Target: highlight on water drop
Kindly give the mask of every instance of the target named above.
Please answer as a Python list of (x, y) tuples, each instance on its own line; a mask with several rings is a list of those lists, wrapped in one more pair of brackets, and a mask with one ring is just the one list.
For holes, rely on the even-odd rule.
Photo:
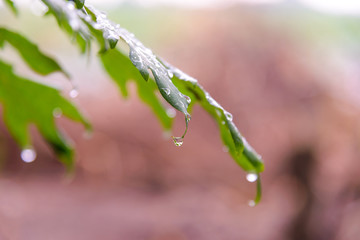
[(258, 178), (258, 175), (255, 173), (248, 173), (246, 176), (247, 181), (251, 182), (255, 182)]
[(29, 163), (33, 162), (36, 158), (37, 155), (36, 154), (35, 150), (34, 150), (30, 148), (27, 148), (22, 150), (20, 156), (21, 154), (21, 158), (24, 162)]
[(74, 88), (74, 89), (71, 90), (69, 94), (71, 98), (76, 98), (79, 94), (78, 90)]

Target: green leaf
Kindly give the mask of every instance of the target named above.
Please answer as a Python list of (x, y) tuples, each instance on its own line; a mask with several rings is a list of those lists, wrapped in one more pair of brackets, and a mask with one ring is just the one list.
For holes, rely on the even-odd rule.
[(13, 46), (19, 53), (23, 59), (29, 66), (33, 70), (39, 74), (43, 75), (47, 75), (54, 72), (58, 71), (62, 72), (67, 76), (67, 74), (54, 59), (51, 58), (40, 51), (37, 45), (34, 44), (20, 34), (16, 33), (4, 28), (0, 28), (0, 46), (3, 46), (4, 42), (7, 42)]
[[(135, 80), (138, 86), (138, 90), (143, 88), (144, 82), (140, 82), (139, 75), (130, 70), (129, 63), (119, 51), (113, 50), (106, 52), (109, 48), (114, 48), (120, 38), (130, 47), (129, 57), (131, 62), (138, 70), (141, 76), (147, 81), (151, 72), (155, 79), (156, 84), (163, 98), (176, 109), (184, 113), (186, 121), (186, 129), (182, 137), (174, 138), (174, 142), (179, 146), (182, 144), (182, 140), (187, 130), (190, 117), (188, 111), (196, 101), (214, 118), (218, 125), (221, 137), (230, 154), (237, 163), (247, 172), (254, 173), (258, 175), (257, 195), (254, 202), (257, 203), (261, 197), (261, 186), (259, 173), (264, 170), (264, 165), (261, 158), (246, 141), (233, 122), (232, 115), (213, 99), (207, 91), (193, 78), (185, 74), (179, 70), (162, 61), (147, 48), (131, 33), (107, 19), (105, 14), (90, 6), (85, 6), (84, 11), (79, 10), (71, 7), (64, 10), (63, 1), (57, 0), (43, 0), (43, 2), (54, 5), (59, 10), (51, 10), (59, 22), (69, 26), (71, 22), (76, 22), (77, 28), (72, 27), (72, 31), (80, 35), (85, 41), (90, 42), (92, 36), (97, 40), (101, 48), (100, 52), (104, 54), (101, 58), (105, 68), (109, 74), (118, 84), (123, 94), (127, 96), (126, 84), (127, 80), (131, 79)], [(159, 101), (146, 101), (152, 108), (164, 125), (165, 119), (159, 115), (164, 116), (164, 111), (154, 110), (163, 108), (153, 106)], [(152, 81), (149, 81), (150, 90), (153, 92)], [(147, 99), (143, 92), (140, 98)], [(67, 16), (62, 18), (62, 13)]]
[(225, 146), (229, 148), (229, 152), (238, 164), (245, 170), (249, 172), (261, 172), (264, 170), (264, 166), (260, 156), (256, 153), (246, 140), (240, 133), (233, 121), (232, 114), (227, 111), (214, 99), (211, 96), (198, 82), (197, 80), (187, 75), (180, 70), (174, 67), (169, 64), (165, 63), (168, 68), (174, 75), (173, 81), (180, 90), (190, 96), (193, 102), (198, 102), (216, 121), (220, 130), (220, 134)]
[(161, 62), (157, 58), (150, 49), (146, 48), (134, 35), (123, 28), (107, 19), (106, 15), (92, 7), (87, 6), (87, 11), (92, 13), (90, 14), (97, 19), (92, 24), (102, 31), (104, 37), (108, 42), (114, 41), (120, 38), (127, 43), (130, 49), (129, 53), (129, 57), (134, 66), (138, 69), (144, 79), (147, 80), (149, 76), (148, 70), (151, 71), (155, 79), (156, 84), (163, 98), (173, 107), (185, 115), (186, 127), (184, 134), (180, 137), (174, 138), (175, 144), (183, 139), (188, 129), (188, 122), (190, 119), (190, 115), (187, 110), (191, 100), (190, 98), (179, 91), (175, 86), (171, 80), (171, 74)]
[(227, 111), (199, 84), (197, 80), (191, 77), (167, 63), (163, 62), (174, 75), (173, 81), (178, 88), (192, 98), (192, 103), (198, 102), (213, 118), (217, 122), (224, 145), (228, 148), (230, 154), (235, 161), (246, 171), (250, 173), (258, 173), (257, 186), (257, 193), (254, 202), (254, 204), (258, 203), (261, 198), (261, 180), (259, 175), (264, 169), (264, 165), (260, 155), (255, 152), (255, 151), (241, 134), (233, 122), (232, 114)]
[(18, 11), (13, 1), (11, 0), (4, 0), (7, 5), (15, 15), (18, 15)]
[(59, 91), (55, 89), (15, 75), (10, 65), (0, 61), (0, 101), (3, 106), (3, 113), (4, 120), (10, 132), (21, 147), (24, 148), (31, 146), (31, 142), (28, 128), (30, 124), (36, 125), (40, 132), (53, 149), (58, 156), (60, 160), (64, 163), (68, 170), (72, 169), (74, 164), (73, 157), (73, 150), (71, 145), (56, 127), (54, 116), (54, 111), (61, 111), (63, 115), (75, 121), (80, 122), (89, 129), (91, 128), (88, 122), (70, 102), (60, 95)]
[(84, 6), (84, 4), (85, 0), (73, 0), (71, 1), (75, 2), (77, 8), (80, 9)]
[[(128, 92), (126, 86), (129, 81), (134, 81), (137, 87), (138, 94), (142, 101), (143, 101), (149, 106), (160, 121), (162, 125), (165, 129), (170, 129), (172, 125), (172, 119), (167, 115), (166, 110), (156, 95), (157, 85), (152, 81), (145, 82), (137, 70), (132, 64), (130, 60), (123, 54), (115, 49), (100, 55), (103, 65), (105, 69), (112, 78), (118, 85), (124, 97), (128, 96)], [(121, 67), (119, 70), (119, 66)]]

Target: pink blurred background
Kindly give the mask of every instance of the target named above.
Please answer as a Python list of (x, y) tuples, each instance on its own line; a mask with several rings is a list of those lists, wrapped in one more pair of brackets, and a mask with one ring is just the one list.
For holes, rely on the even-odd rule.
[[(172, 6), (139, 7), (128, 2), (112, 7), (99, 5), (109, 12), (109, 17), (131, 31), (156, 53), (198, 80), (218, 102), (231, 112), (240, 131), (263, 157), (266, 169), (262, 175), (263, 198), (258, 206), (251, 208), (247, 202), (255, 196), (255, 184), (246, 181), (245, 174), (223, 149), (216, 124), (198, 105), (194, 109), (189, 131), (182, 147), (175, 147), (153, 114), (136, 96), (136, 87), (130, 84), (131, 96), (126, 100), (122, 99), (116, 86), (103, 71), (93, 52), (94, 58), (81, 57), (69, 40), (57, 27), (54, 19), (34, 16), (37, 10), (28, 11), (24, 8), (20, 18), (16, 19), (4, 8), (0, 8), (0, 25), (7, 25), (11, 22), (12, 28), (23, 32), (49, 53), (56, 56), (78, 85), (80, 94), (74, 101), (93, 123), (94, 132), (91, 138), (86, 137), (83, 127), (64, 118), (59, 119), (59, 125), (73, 140), (76, 146), (77, 171), (73, 179), (64, 178), (64, 169), (35, 129), (31, 128), (38, 157), (31, 165), (21, 161), (19, 149), (1, 122), (0, 127), (0, 239), (73, 239), (216, 240), (220, 239), (277, 240), (283, 239), (356, 240), (360, 234), (359, 120), (360, 54), (360, 20), (356, 12), (338, 12), (334, 15), (313, 11), (295, 1), (283, 1), (276, 4), (255, 5), (243, 4), (202, 8), (180, 8)], [(11, 49), (5, 49), (0, 55), (17, 64), (16, 70), (23, 75), (30, 76), (62, 89), (66, 96), (71, 86), (59, 73), (45, 80), (30, 72)], [(182, 114), (176, 114), (174, 134), (179, 136), (184, 128)]]

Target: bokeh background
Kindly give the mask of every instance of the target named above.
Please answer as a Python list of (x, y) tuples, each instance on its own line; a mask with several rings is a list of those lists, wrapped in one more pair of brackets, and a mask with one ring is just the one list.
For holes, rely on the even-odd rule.
[[(20, 150), (0, 121), (0, 240), (15, 239), (23, 240), (55, 239), (204, 240), (280, 240), (284, 239), (357, 240), (360, 235), (360, 126), (359, 122), (360, 86), (360, 2), (347, 0), (230, 1), (159, 1), (142, 0), (132, 1), (87, 1), (108, 13), (109, 18), (131, 31), (157, 54), (195, 78), (227, 109), (231, 112), (240, 131), (263, 157), (266, 169), (262, 175), (263, 199), (257, 207), (249, 207), (247, 202), (255, 196), (255, 184), (246, 181), (245, 174), (224, 150), (214, 121), (197, 105), (194, 109), (189, 131), (182, 147), (175, 147), (153, 114), (136, 96), (136, 87), (130, 84), (131, 96), (126, 100), (122, 99), (117, 87), (105, 73), (96, 57), (96, 47), (89, 56), (81, 56), (78, 49), (58, 27), (53, 17), (42, 17), (44, 10), (38, 0), (16, 1), (21, 5), (20, 18), (15, 18), (4, 6), (0, 4), (0, 24), (21, 32), (40, 45), (41, 49), (58, 59), (71, 76), (81, 94), (74, 100), (94, 125), (94, 131), (90, 139), (81, 126), (61, 117), (58, 122), (76, 146), (77, 171), (72, 179), (64, 177), (64, 170), (35, 128), (31, 128), (37, 159), (31, 164), (20, 161)], [(55, 74), (45, 79), (33, 74), (9, 46), (0, 52), (0, 56), (15, 64), (17, 72), (61, 89), (66, 96), (72, 87), (62, 74)], [(183, 118), (179, 113), (175, 118), (174, 135), (180, 135), (184, 129)]]

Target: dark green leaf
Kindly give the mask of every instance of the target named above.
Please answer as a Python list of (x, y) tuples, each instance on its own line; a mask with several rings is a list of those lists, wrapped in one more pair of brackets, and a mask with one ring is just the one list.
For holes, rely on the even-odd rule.
[(108, 73), (118, 85), (123, 95), (123, 96), (127, 97), (128, 93), (126, 86), (129, 81), (134, 81), (136, 84), (139, 97), (149, 106), (158, 118), (162, 124), (165, 129), (170, 129), (172, 124), (172, 119), (166, 114), (166, 110), (157, 97), (155, 93), (157, 89), (156, 85), (153, 81), (145, 82), (137, 70), (132, 64), (130, 60), (125, 55), (118, 51), (119, 50), (114, 49), (105, 53), (101, 55), (101, 59), (104, 67)]
[(56, 71), (61, 71), (67, 76), (65, 72), (56, 61), (43, 53), (39, 50), (38, 46), (34, 44), (20, 34), (16, 33), (0, 27), (0, 46), (2, 46), (4, 42), (7, 42), (13, 46), (17, 50), (24, 60), (30, 67), (34, 71), (42, 75), (47, 75)]
[(31, 142), (28, 128), (30, 124), (36, 125), (40, 132), (46, 140), (52, 147), (62, 162), (66, 165), (69, 170), (73, 168), (73, 150), (71, 145), (57, 129), (54, 118), (54, 111), (61, 111), (63, 115), (75, 121), (82, 122), (89, 130), (90, 126), (87, 121), (70, 102), (61, 96), (58, 90), (29, 80), (15, 75), (10, 65), (0, 61), (0, 101), (3, 106), (4, 120), (10, 132), (21, 147), (24, 148), (31, 146)]
[(80, 9), (84, 6), (84, 4), (85, 0), (73, 0), (71, 1), (75, 2), (77, 8)]

